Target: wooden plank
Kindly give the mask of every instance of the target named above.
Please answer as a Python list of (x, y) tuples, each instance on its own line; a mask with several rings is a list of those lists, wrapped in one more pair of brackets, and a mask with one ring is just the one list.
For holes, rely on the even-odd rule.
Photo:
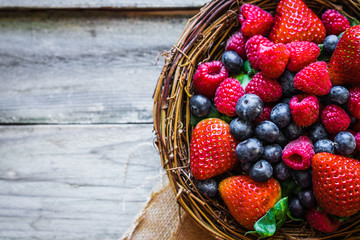
[(153, 146), (152, 124), (126, 125), (112, 125), (40, 126), (14, 126), (0, 127), (0, 239), (117, 239), (127, 230), (136, 215), (150, 196), (151, 189), (162, 180), (160, 176), (164, 176), (157, 152)]
[(184, 0), (180, 1), (174, 0), (159, 0), (155, 1), (147, 0), (93, 0), (53, 0), (2, 0), (0, 3), (0, 7), (8, 7), (15, 8), (13, 7), (30, 8), (94, 8), (168, 8), (191, 7), (200, 7), (204, 4), (210, 0)]
[(152, 95), (164, 62), (161, 54), (170, 49), (177, 41), (189, 17), (128, 17), (120, 16), (115, 13), (110, 16), (90, 16), (78, 14), (64, 17), (53, 14), (41, 13), (24, 17), (18, 16), (14, 17), (3, 14), (0, 18), (0, 69), (1, 75), (0, 98), (0, 123), (135, 123), (152, 123)]

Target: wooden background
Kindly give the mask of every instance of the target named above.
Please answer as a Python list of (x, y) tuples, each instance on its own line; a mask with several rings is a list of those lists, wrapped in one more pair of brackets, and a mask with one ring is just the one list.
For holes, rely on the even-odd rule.
[(154, 136), (152, 121), (152, 94), (164, 62), (161, 54), (172, 47), (180, 35), (187, 21), (205, 1), (185, 0), (181, 1), (117, 0), (100, 1), (71, 0), (61, 1), (39, 0), (1, 0), (0, 5), (0, 210), (0, 239), (117, 239), (124, 233), (150, 196), (151, 189), (161, 183), (164, 173), (161, 168), (159, 157), (153, 145)]

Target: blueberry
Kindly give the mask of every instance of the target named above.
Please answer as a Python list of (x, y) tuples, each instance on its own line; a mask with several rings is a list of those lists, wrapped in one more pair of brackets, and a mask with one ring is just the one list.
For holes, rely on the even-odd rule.
[(329, 135), (325, 128), (323, 124), (319, 123), (315, 123), (309, 127), (309, 138), (314, 142), (316, 142), (321, 139), (325, 139), (329, 137)]
[(289, 105), (289, 104), (291, 100), (291, 98), (283, 98), (281, 101), (281, 103), (284, 103)]
[(349, 92), (345, 87), (341, 86), (336, 86), (332, 87), (329, 94), (328, 93), (328, 97), (331, 103), (337, 104), (340, 105), (347, 103), (348, 100), (350, 96)]
[(303, 188), (307, 188), (312, 186), (312, 173), (311, 169), (306, 169), (308, 170), (298, 170), (293, 173), (293, 177), (295, 181), (295, 183)]
[(283, 129), (285, 135), (289, 140), (293, 140), (296, 139), (301, 136), (302, 132), (303, 132), (303, 128), (302, 127), (295, 124), (295, 122), (291, 122), (290, 124)]
[(242, 171), (246, 173), (247, 174), (249, 174), (250, 170), (254, 163), (252, 162), (240, 162), (240, 165), (242, 169)]
[(216, 180), (211, 178), (202, 181), (198, 181), (196, 185), (197, 185), (198, 191), (203, 195), (205, 195), (211, 198), (215, 197), (217, 195), (218, 191), (218, 184)]
[(290, 123), (292, 119), (289, 105), (284, 103), (280, 103), (276, 105), (275, 105), (273, 109), (271, 110), (270, 119), (273, 123), (274, 123), (280, 128), (282, 128), (286, 126)]
[(239, 118), (234, 118), (230, 123), (230, 133), (237, 139), (241, 141), (246, 139), (252, 136), (254, 132), (254, 127), (252, 123)]
[(295, 218), (302, 218), (305, 214), (306, 209), (301, 205), (298, 197), (295, 197), (291, 199), (288, 206), (291, 216)]
[(255, 138), (250, 138), (246, 140), (239, 143), (236, 147), (235, 152), (237, 159), (241, 162), (254, 162), (260, 159), (264, 151), (264, 147), (263, 146), (259, 140)]
[(282, 131), (280, 129), (279, 134), (279, 136), (275, 142), (276, 143), (278, 144), (283, 148), (287, 145), (288, 141)]
[(257, 182), (265, 182), (269, 180), (272, 177), (273, 173), (273, 169), (270, 163), (265, 160), (261, 160), (257, 162), (250, 168), (249, 175), (251, 178), (252, 179)]
[(191, 97), (189, 103), (190, 110), (193, 115), (197, 117), (204, 117), (210, 112), (211, 106), (211, 101), (206, 97), (202, 95), (195, 95)]
[(264, 152), (262, 158), (272, 164), (277, 162), (281, 160), (282, 158), (282, 147), (278, 144), (272, 144), (264, 147)]
[(316, 206), (317, 204), (314, 194), (312, 189), (303, 189), (305, 190), (301, 190), (298, 194), (298, 198), (301, 205), (302, 206), (305, 208), (310, 209)]
[(318, 153), (322, 152), (326, 152), (334, 154), (335, 150), (334, 143), (331, 141), (327, 139), (321, 139), (316, 142), (315, 141), (314, 148), (315, 154)]
[(262, 122), (255, 128), (255, 133), (258, 139), (259, 139), (266, 142), (270, 142), (270, 143), (274, 142), (278, 139), (279, 135), (279, 128), (272, 122), (267, 120)]
[(338, 36), (334, 35), (328, 35), (325, 39), (323, 43), (323, 46), (326, 53), (331, 54), (334, 52), (337, 45), (339, 41), (339, 40)]
[(243, 119), (243, 120), (250, 121), (254, 120), (260, 116), (263, 111), (264, 107), (264, 103), (262, 101), (257, 95), (253, 94), (244, 94), (238, 101), (236, 105), (236, 113), (239, 117)]
[(356, 147), (356, 142), (355, 138), (351, 133), (346, 131), (342, 131), (337, 134), (334, 139), (335, 145), (335, 149), (339, 154), (343, 155), (347, 155), (352, 154)]
[(300, 91), (296, 89), (294, 85), (294, 81), (295, 73), (293, 73), (287, 70), (285, 70), (278, 80), (282, 88), (283, 96), (286, 97), (291, 97), (294, 95), (298, 94)]
[(281, 161), (275, 165), (274, 168), (274, 172), (273, 174), (275, 179), (283, 181), (284, 180), (291, 178), (293, 171), (293, 169), (289, 167), (282, 161)]
[(231, 73), (237, 73), (241, 72), (242, 69), (244, 64), (243, 59), (234, 51), (226, 51), (222, 56), (222, 62), (227, 70)]

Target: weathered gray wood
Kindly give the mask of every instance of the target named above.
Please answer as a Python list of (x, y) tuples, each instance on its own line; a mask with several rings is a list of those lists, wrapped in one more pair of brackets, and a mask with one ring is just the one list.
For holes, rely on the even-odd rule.
[(113, 0), (2, 0), (0, 3), (0, 7), (17, 7), (40, 8), (109, 8), (107, 7), (116, 8), (158, 8), (169, 7), (173, 8), (184, 7), (200, 7), (209, 0), (184, 0), (180, 1), (174, 0)]
[(126, 231), (135, 216), (150, 196), (150, 192), (154, 185), (159, 184), (164, 173), (161, 169), (159, 157), (152, 143), (153, 139), (152, 125), (148, 124), (127, 125), (53, 126), (12, 126), (0, 127), (0, 239), (117, 239)]
[[(0, 70), (1, 74), (0, 97), (0, 123), (152, 123), (152, 95), (164, 62), (161, 54), (172, 47), (176, 43), (189, 17), (123, 17), (116, 16), (90, 18), (86, 16), (62, 17), (45, 14), (35, 17), (18, 17), (0, 16)], [(155, 64), (159, 56), (159, 62)]]

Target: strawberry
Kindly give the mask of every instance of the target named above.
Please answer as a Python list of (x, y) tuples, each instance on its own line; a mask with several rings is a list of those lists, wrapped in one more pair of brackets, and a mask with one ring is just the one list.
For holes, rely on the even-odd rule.
[(280, 184), (276, 180), (272, 178), (266, 182), (256, 182), (248, 176), (242, 175), (238, 176), (232, 176), (222, 181), (219, 185), (219, 190), (220, 194), (231, 214), (240, 225), (250, 230), (254, 229), (255, 222), (265, 215), (267, 211), (277, 203), (281, 196), (281, 191)]
[(274, 20), (274, 25), (269, 35), (269, 39), (275, 43), (287, 43), (295, 41), (308, 41), (318, 43), (316, 44), (322, 43), (326, 36), (326, 32), (324, 24), (322, 22), (310, 8), (308, 8), (302, 0), (281, 0), (278, 5), (276, 9), (276, 14)]
[(328, 66), (330, 78), (333, 85), (343, 85), (345, 84), (360, 85), (360, 29), (360, 25), (357, 25), (348, 29), (341, 38), (338, 43), (334, 53), (331, 58)]
[(275, 44), (269, 47), (267, 46), (261, 46), (258, 48), (259, 62), (258, 60), (259, 67), (262, 72), (263, 76), (276, 79), (277, 78), (283, 73), (285, 69), (289, 59), (290, 53), (284, 44), (280, 43), (279, 44)]
[(234, 137), (230, 133), (230, 128), (228, 124), (222, 120), (215, 118), (209, 118), (199, 122), (196, 126), (192, 134), (190, 150), (190, 165), (191, 171), (194, 177), (199, 180), (204, 180), (223, 173), (233, 168), (236, 162), (235, 150), (237, 142)]
[(243, 4), (240, 8), (239, 21), (242, 26), (241, 25), (241, 30), (245, 36), (250, 37), (254, 36), (255, 35), (264, 35), (268, 34), (269, 31), (273, 24), (273, 18), (270, 13), (267, 12), (259, 7), (252, 4)]
[(320, 53), (320, 49), (317, 44), (313, 43), (314, 42), (302, 41), (298, 41), (300, 42), (295, 42), (287, 43), (286, 46), (287, 48), (290, 52), (290, 56), (289, 61), (287, 67), (287, 69), (293, 72), (297, 72), (299, 71), (308, 65), (316, 61)]
[(360, 210), (360, 161), (355, 159), (323, 152), (315, 155), (312, 159), (313, 188), (316, 199), (320, 207), (330, 214), (342, 217), (348, 217), (356, 213)]

